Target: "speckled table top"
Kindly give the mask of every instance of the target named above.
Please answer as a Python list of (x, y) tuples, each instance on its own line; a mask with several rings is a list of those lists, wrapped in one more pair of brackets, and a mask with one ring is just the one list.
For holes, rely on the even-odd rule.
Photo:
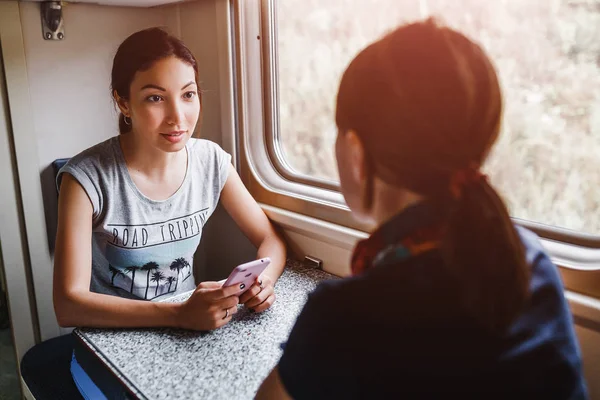
[[(270, 309), (262, 313), (254, 314), (241, 307), (229, 324), (217, 330), (209, 332), (199, 332), (171, 329), (99, 329), (81, 328), (73, 331), (120, 379), (140, 399), (252, 399), (264, 379), (277, 363), (281, 355), (281, 345), (286, 339), (309, 294), (320, 281), (336, 277), (319, 270), (304, 267), (291, 260), (275, 286), (277, 300)], [(184, 301), (189, 295), (184, 294), (170, 301)]]

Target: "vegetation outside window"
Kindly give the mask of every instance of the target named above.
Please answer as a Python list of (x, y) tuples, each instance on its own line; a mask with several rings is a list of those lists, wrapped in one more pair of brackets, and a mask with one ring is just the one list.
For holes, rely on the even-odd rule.
[(315, 0), (277, 0), (275, 26), (277, 40), (274, 44), (277, 61), (277, 114), (279, 123), (273, 133), (280, 165), (295, 175), (336, 184), (337, 178), (333, 148), (336, 132), (334, 120), (335, 96), (340, 77), (346, 65), (362, 47), (401, 23), (433, 15), (477, 40), (492, 57), (499, 72), (505, 100), (505, 116), (501, 138), (485, 167), (493, 183), (503, 194), (514, 217), (595, 235), (600, 235), (600, 13), (600, 0), (507, 0), (492, 2), (476, 0), (330, 0), (326, 2)]

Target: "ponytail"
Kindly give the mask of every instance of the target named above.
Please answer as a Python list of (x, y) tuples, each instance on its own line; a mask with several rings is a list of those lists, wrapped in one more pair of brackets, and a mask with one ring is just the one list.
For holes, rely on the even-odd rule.
[(460, 284), (461, 301), (467, 312), (487, 330), (497, 333), (504, 331), (521, 311), (528, 299), (530, 271), (526, 261), (524, 248), (504, 204), (492, 186), (484, 179), (464, 185), (450, 213), (446, 234), (442, 244), (442, 252), (445, 263)]

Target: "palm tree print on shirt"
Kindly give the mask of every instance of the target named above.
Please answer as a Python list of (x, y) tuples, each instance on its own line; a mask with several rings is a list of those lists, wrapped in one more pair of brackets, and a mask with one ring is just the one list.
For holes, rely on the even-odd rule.
[(127, 274), (132, 273), (132, 277), (130, 293), (133, 293), (134, 284), (135, 274), (136, 270), (140, 268), (141, 267), (135, 266), (130, 266), (125, 268), (125, 273)]
[(114, 267), (110, 264), (109, 265), (109, 271), (110, 271), (112, 275), (111, 280), (111, 285), (115, 287), (114, 282), (116, 276), (120, 276), (125, 277), (125, 274), (120, 270)]
[(185, 266), (188, 270), (188, 273), (184, 279), (183, 280), (184, 283), (191, 275), (191, 266), (189, 262), (184, 258), (181, 258), (183, 263), (184, 263), (184, 268)]
[(182, 257), (176, 259), (172, 262), (170, 266), (170, 270), (172, 271), (176, 270), (177, 272), (176, 279), (176, 283), (174, 291), (178, 290), (177, 289), (180, 271), (187, 266), (189, 266), (189, 263)]
[(171, 292), (171, 289), (172, 283), (176, 281), (176, 277), (170, 276), (166, 278), (166, 280), (169, 285), (168, 290), (167, 292)]
[[(168, 280), (165, 276), (161, 271), (157, 271), (152, 274), (152, 278), (151, 281), (156, 283), (155, 297), (158, 296), (158, 290), (161, 281)], [(174, 281), (174, 278), (173, 277), (169, 277), (169, 278), (173, 278)], [(170, 286), (169, 284), (169, 288), (170, 290)]]
[(156, 262), (152, 261), (150, 261), (140, 268), (142, 270), (147, 271), (147, 284), (144, 299), (147, 299), (147, 296), (150, 283), (150, 273), (155, 270), (156, 270), (160, 267), (159, 266)]
[[(166, 282), (163, 288), (168, 285), (167, 293), (173, 293), (177, 291), (180, 275), (184, 275), (183, 271), (187, 268), (188, 272), (182, 282), (185, 282), (191, 275), (191, 264), (183, 257), (179, 257), (170, 264), (169, 269), (176, 272), (175, 276), (167, 276), (164, 272), (160, 270), (160, 266), (157, 262), (153, 261), (148, 262), (142, 266), (134, 265), (129, 266), (121, 270), (109, 264), (109, 270), (112, 275), (111, 280), (112, 287), (114, 282), (119, 275), (123, 277), (127, 275), (131, 274), (131, 285), (129, 290), (132, 295), (135, 288), (135, 276), (137, 271), (141, 270), (147, 272), (145, 293), (143, 298), (147, 300), (151, 282), (156, 283), (154, 297), (158, 297), (158, 292), (162, 282)], [(174, 282), (175, 286), (171, 291)]]

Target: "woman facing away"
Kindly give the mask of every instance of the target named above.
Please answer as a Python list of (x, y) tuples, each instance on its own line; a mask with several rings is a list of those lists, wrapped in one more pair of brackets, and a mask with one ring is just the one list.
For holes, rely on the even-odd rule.
[(401, 26), (359, 53), (343, 73), (337, 97), (336, 123), (338, 127), (336, 153), (342, 192), (353, 215), (377, 228), (371, 236), (357, 245), (352, 260), (353, 277), (322, 283), (310, 296), (292, 330), (280, 360), (257, 393), (257, 398), (428, 398), (455, 393), (467, 398), (584, 399), (588, 394), (582, 374), (581, 356), (559, 273), (532, 232), (513, 225), (504, 203), (480, 170), (500, 132), (502, 113), (502, 96), (495, 70), (482, 49), (463, 35), (429, 20)]
[[(202, 97), (199, 85), (197, 60), (182, 42), (159, 28), (150, 28), (133, 34), (121, 44), (114, 58), (112, 73), (112, 93), (121, 113), (119, 117), (120, 134), (94, 146), (73, 157), (61, 170), (57, 179), (60, 190), (54, 273), (54, 306), (60, 326), (115, 327), (175, 327), (196, 330), (208, 330), (218, 328), (230, 322), (239, 302), (257, 313), (266, 310), (275, 301), (274, 284), (283, 271), (286, 255), (285, 245), (263, 212), (246, 189), (230, 161), (231, 157), (215, 143), (191, 137), (202, 113)], [(258, 258), (270, 257), (272, 262), (251, 288), (238, 298), (237, 287), (222, 288), (219, 282), (203, 282), (196, 286), (192, 272), (193, 256), (199, 244), (203, 227), (219, 201), (258, 250)], [(186, 302), (177, 304), (147, 300), (160, 300), (192, 289), (193, 293)], [(80, 371), (75, 361), (71, 368), (77, 381)]]

